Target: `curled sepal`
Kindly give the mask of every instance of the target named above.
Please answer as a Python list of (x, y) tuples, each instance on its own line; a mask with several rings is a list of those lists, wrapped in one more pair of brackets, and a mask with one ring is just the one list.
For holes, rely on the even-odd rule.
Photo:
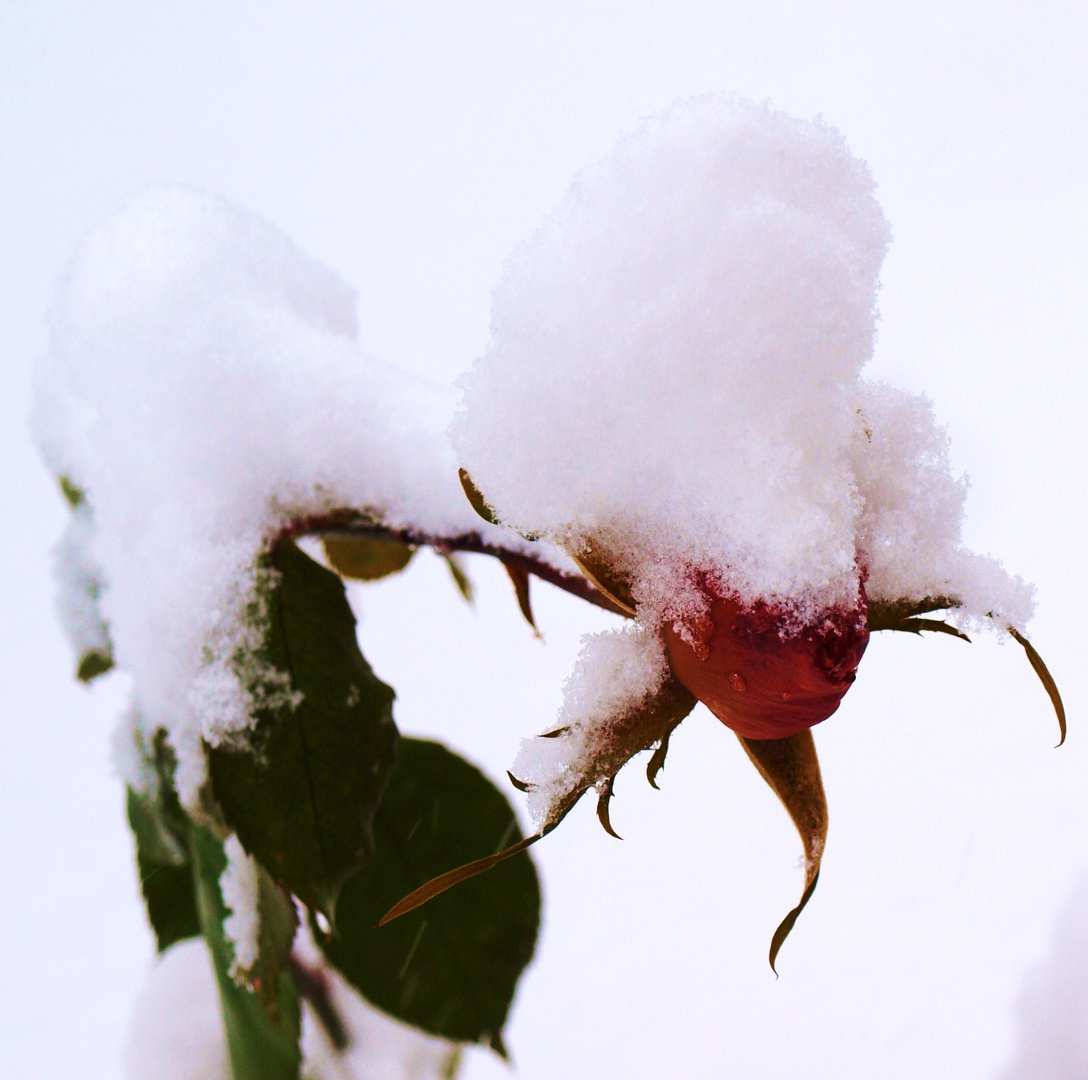
[(1014, 628), (1010, 626), (1008, 629), (1010, 634), (1024, 649), (1031, 665), (1046, 690), (1054, 708), (1059, 723), (1060, 733), (1059, 747), (1064, 743), (1067, 731), (1065, 709), (1056, 684), (1047, 667), (1038, 652), (1030, 642)]
[(755, 740), (739, 737), (742, 745), (755, 766), (786, 808), (802, 840), (805, 859), (805, 886), (800, 902), (782, 921), (773, 935), (769, 953), (769, 964), (774, 971), (778, 952), (814, 891), (817, 881), (828, 828), (827, 806), (811, 729), (781, 739), (771, 740)]
[(683, 717), (679, 717), (673, 725), (665, 730), (647, 765), (646, 774), (649, 784), (656, 790), (660, 790), (655, 778), (664, 767), (668, 751), (671, 734), (679, 724)]
[(614, 775), (601, 782), (597, 785), (598, 793), (597, 816), (602, 826), (609, 835), (620, 840), (624, 839), (612, 828), (609, 813), (609, 805), (614, 793)]

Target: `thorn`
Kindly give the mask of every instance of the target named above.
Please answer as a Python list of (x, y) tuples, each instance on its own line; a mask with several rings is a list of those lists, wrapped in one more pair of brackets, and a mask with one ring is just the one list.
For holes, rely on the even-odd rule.
[(564, 726), (549, 732), (543, 733), (537, 737), (544, 738), (558, 738), (570, 732), (570, 726)]
[(508, 769), (507, 771), (507, 775), (512, 785), (521, 792), (526, 793), (530, 792), (537, 785), (533, 785), (520, 780), (513, 775)]

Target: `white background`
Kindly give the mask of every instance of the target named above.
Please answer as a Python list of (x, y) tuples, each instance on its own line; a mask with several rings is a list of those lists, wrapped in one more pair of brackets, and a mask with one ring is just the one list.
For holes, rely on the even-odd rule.
[[(637, 763), (621, 776), (612, 817), (624, 843), (606, 837), (586, 804), (537, 850), (546, 893), (546, 931), (513, 1010), (508, 1038), (520, 1077), (957, 1078), (991, 1078), (1012, 1053), (1016, 993), (1026, 967), (1043, 953), (1068, 892), (1088, 862), (1088, 727), (1081, 659), (1088, 594), (1083, 563), (1086, 485), (1088, 16), (1082, 3), (558, 2), (546, 3), (59, 3), (6, 0), (0, 5), (0, 1000), (0, 1075), (16, 1078), (116, 1078), (132, 1000), (151, 956), (108, 741), (127, 692), (123, 676), (81, 689), (53, 615), (49, 555), (66, 513), (26, 434), (33, 361), (45, 346), (50, 291), (79, 238), (148, 182), (195, 182), (263, 215), (358, 288), (363, 342), (377, 356), (446, 380), (481, 353), (500, 262), (559, 198), (577, 167), (605, 153), (619, 131), (684, 95), (724, 89), (835, 123), (872, 169), (896, 237), (885, 267), (880, 340), (870, 373), (930, 396), (952, 435), (955, 467), (972, 477), (967, 540), (1038, 584), (1039, 613), (1030, 630), (1066, 695), (1072, 733), (1060, 752), (1047, 700), (1016, 645), (879, 635), (842, 710), (817, 732), (833, 824), (819, 891), (781, 954), (777, 983), (765, 964), (769, 934), (800, 891), (799, 845), (786, 817), (727, 731), (700, 709), (677, 733), (659, 793), (647, 788)], [(582, 634), (607, 618), (541, 585), (536, 598), (544, 646), (523, 628), (501, 572), (473, 563), (481, 594), (475, 613), (460, 603), (437, 561), (420, 558), (404, 578), (358, 596), (364, 652), (397, 691), (401, 729), (439, 735), (501, 778), (522, 737), (549, 724)], [(463, 1075), (472, 1080), (507, 1076), (499, 1062), (474, 1050)]]

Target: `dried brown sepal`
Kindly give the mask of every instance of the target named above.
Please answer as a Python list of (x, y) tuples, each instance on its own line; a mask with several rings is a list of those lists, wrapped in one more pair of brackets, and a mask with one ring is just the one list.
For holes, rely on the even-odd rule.
[(403, 570), (413, 557), (416, 548), (395, 540), (363, 538), (340, 534), (323, 536), (322, 540), (324, 551), (330, 565), (341, 577), (365, 582), (378, 580)]
[(971, 644), (971, 638), (958, 628), (942, 620), (912, 617), (904, 620), (897, 625), (884, 627), (881, 629), (910, 632), (920, 636), (922, 632), (937, 632), (949, 635)]
[(527, 570), (522, 566), (504, 562), (503, 564), (514, 588), (520, 611), (533, 630), (538, 639), (541, 635), (536, 625), (531, 605), (530, 592), (530, 580), (531, 576)]
[[(614, 776), (631, 757), (660, 741), (666, 731), (672, 731), (694, 708), (697, 699), (676, 680), (670, 677), (648, 703), (634, 713), (616, 720), (611, 726), (609, 741), (572, 790), (553, 806), (540, 832), (496, 854), (467, 864), (436, 877), (411, 893), (387, 912), (378, 925), (384, 924), (420, 906), (453, 886), (487, 871), (502, 861), (524, 850), (556, 828), (588, 789)], [(559, 737), (571, 729), (561, 728), (543, 737)], [(519, 787), (523, 783), (508, 773), (512, 782)]]
[(532, 790), (533, 786), (517, 778), (507, 769), (507, 776), (513, 786), (519, 791), (523, 793), (527, 793)]
[(614, 793), (614, 784), (615, 776), (609, 778), (600, 785), (599, 790), (597, 808), (597, 816), (602, 826), (608, 834), (619, 840), (623, 839), (612, 827), (609, 814), (609, 805)]
[(773, 971), (779, 950), (814, 891), (818, 876), (828, 828), (827, 806), (814, 741), (810, 729), (782, 739), (768, 740), (752, 740), (737, 736), (750, 759), (785, 807), (801, 838), (805, 857), (805, 886), (800, 903), (789, 913), (776, 930), (771, 943), (769, 961)]
[(458, 474), (461, 485), (470, 504), (476, 513), (484, 520), (491, 524), (497, 525), (501, 524), (494, 512), (465, 469), (459, 467)]
[(469, 863), (434, 878), (405, 897), (390, 909), (377, 924), (381, 926), (415, 909), (454, 886), (489, 870), (503, 861), (525, 850), (552, 830), (546, 827), (540, 832), (524, 839), (498, 853)]
[(899, 629), (904, 622), (917, 616), (935, 611), (952, 609), (960, 606), (960, 600), (942, 595), (915, 600), (902, 599), (893, 601), (868, 599), (867, 610), (867, 627), (871, 631)]
[(1056, 683), (1038, 652), (1030, 642), (1011, 625), (1008, 629), (1010, 634), (1024, 649), (1031, 665), (1046, 690), (1054, 708), (1059, 723), (1060, 733), (1059, 747), (1064, 743), (1067, 732), (1065, 709)]

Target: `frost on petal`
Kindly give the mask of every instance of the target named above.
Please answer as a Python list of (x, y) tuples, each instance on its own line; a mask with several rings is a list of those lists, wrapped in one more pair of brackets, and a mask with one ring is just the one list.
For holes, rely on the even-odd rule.
[(634, 623), (620, 629), (583, 637), (582, 651), (565, 687), (564, 699), (554, 732), (523, 741), (511, 773), (529, 789), (529, 810), (536, 828), (552, 828), (587, 789), (600, 784), (602, 792), (621, 767), (636, 753), (659, 743), (694, 706), (694, 698), (671, 678), (660, 637)]

